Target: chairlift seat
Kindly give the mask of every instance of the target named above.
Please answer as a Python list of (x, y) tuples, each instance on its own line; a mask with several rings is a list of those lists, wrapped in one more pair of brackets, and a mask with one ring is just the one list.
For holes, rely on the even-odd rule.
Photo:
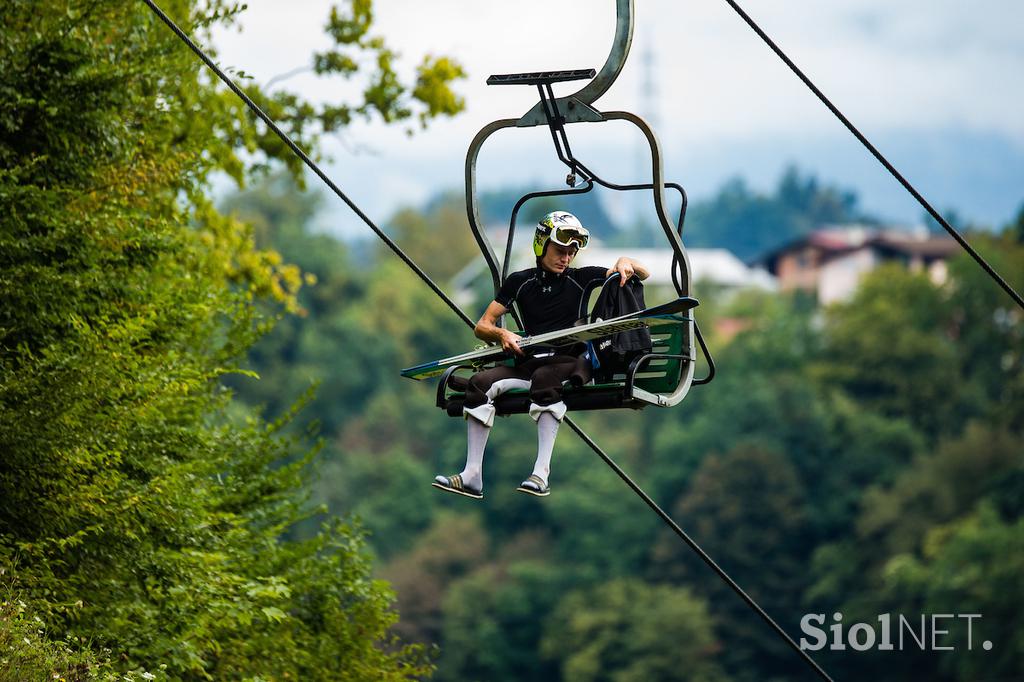
[[(685, 325), (691, 321), (685, 317), (679, 324), (664, 325), (652, 330), (652, 352), (636, 358), (625, 373), (614, 375), (610, 383), (599, 383), (576, 387), (567, 383), (563, 390), (563, 399), (569, 411), (578, 411), (629, 408), (638, 410), (656, 402), (635, 396), (634, 387), (645, 395), (657, 397), (671, 394), (682, 381), (684, 362), (693, 362), (693, 351), (683, 347)], [(480, 369), (464, 366), (450, 367), (442, 376), (437, 387), (436, 405), (452, 417), (462, 417), (466, 394), (458, 385), (457, 372), (463, 371), (471, 373)], [(499, 416), (528, 413), (531, 401), (527, 389), (514, 389), (497, 397), (493, 403)], [(506, 359), (505, 364), (513, 362)]]

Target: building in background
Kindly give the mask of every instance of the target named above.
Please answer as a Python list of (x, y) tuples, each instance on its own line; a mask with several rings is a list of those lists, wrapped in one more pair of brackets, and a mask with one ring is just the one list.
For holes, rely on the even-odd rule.
[(757, 260), (755, 264), (776, 277), (780, 291), (802, 290), (816, 295), (822, 305), (849, 299), (864, 275), (885, 262), (898, 262), (913, 271), (924, 271), (936, 285), (943, 283), (947, 276), (946, 261), (958, 251), (957, 243), (949, 237), (930, 235), (922, 231), (882, 230), (862, 226), (820, 229), (770, 252)]

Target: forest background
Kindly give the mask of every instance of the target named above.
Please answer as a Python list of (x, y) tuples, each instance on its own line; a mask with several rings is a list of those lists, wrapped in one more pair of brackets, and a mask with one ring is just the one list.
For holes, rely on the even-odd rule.
[[(131, 3), (85, 4), (62, 13), (37, 11), (37, 3), (17, 2), (3, 37), (0, 195), (3, 199), (2, 460), (0, 679), (122, 679), (366, 679), (426, 677), (445, 680), (810, 680), (803, 664), (568, 431), (558, 438), (551, 498), (539, 502), (513, 492), (532, 461), (533, 434), (525, 417), (499, 421), (488, 448), (486, 501), (475, 505), (430, 489), (430, 478), (462, 462), (465, 426), (433, 408), (433, 387), (401, 380), (397, 369), (468, 347), (473, 336), (389, 253), (368, 242), (344, 244), (313, 227), (322, 196), (294, 184), (295, 162), (220, 89), (144, 8)], [(802, 614), (843, 612), (845, 623), (876, 622), (877, 614), (979, 613), (973, 651), (957, 630), (957, 651), (822, 652), (815, 657), (839, 679), (1011, 680), (1023, 674), (1024, 443), (1024, 323), (1020, 312), (972, 262), (959, 257), (943, 286), (893, 265), (867, 277), (851, 301), (820, 310), (810, 297), (749, 292), (734, 295), (697, 282), (702, 329), (723, 318), (742, 319), (745, 330), (731, 338), (709, 335), (719, 375), (674, 410), (580, 415), (579, 421), (795, 639)], [(746, 257), (825, 224), (878, 222), (858, 209), (857, 196), (793, 169), (766, 195), (735, 181), (689, 210), (687, 244), (725, 246)], [(455, 64), (435, 62), (414, 86), (370, 77), (365, 102), (316, 110), (286, 97), (260, 100), (305, 143), (359, 115), (408, 120), (458, 111)], [(445, 195), (392, 216), (387, 231), (440, 282), (476, 258), (459, 196)], [(1019, 291), (1024, 285), (1024, 210), (1007, 226), (960, 226)], [(322, 60), (324, 70), (348, 68), (342, 48), (370, 51), (387, 76), (386, 46), (366, 41), (367, 16), (336, 16), (339, 56)], [(642, 222), (616, 230), (596, 205), (572, 208), (622, 248), (649, 244), (654, 231)], [(199, 34), (238, 8), (178, 3), (167, 7)], [(209, 178), (222, 171), (250, 187), (214, 201)], [(517, 188), (484, 197), (500, 223)], [(279, 161), (294, 174), (262, 174)]]

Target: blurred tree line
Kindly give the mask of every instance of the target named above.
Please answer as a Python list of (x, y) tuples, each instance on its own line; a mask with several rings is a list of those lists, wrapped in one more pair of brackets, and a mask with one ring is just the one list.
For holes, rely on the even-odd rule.
[[(224, 89), (142, 2), (9, 2), (4, 4), (0, 49), (0, 607), (0, 680), (245, 679), (361, 680), (410, 679), (430, 673), (425, 649), (393, 638), (393, 592), (372, 575), (361, 532), (352, 522), (326, 518), (301, 541), (282, 537), (310, 514), (305, 490), (318, 445), (299, 434), (284, 434), (294, 412), (286, 403), (265, 419), (226, 390), (222, 378), (237, 371), (248, 347), (285, 311), (297, 311), (302, 274), (272, 249), (257, 248), (252, 228), (215, 209), (209, 197), (212, 177), (223, 173), (242, 185), (272, 163), (296, 171), (299, 162)], [(316, 72), (366, 81), (357, 98), (317, 108), (284, 91), (265, 92), (248, 82), (245, 89), (304, 146), (358, 116), (396, 122), (455, 113), (462, 105), (448, 86), (462, 71), (446, 58), (424, 60), (411, 84), (396, 76), (394, 51), (372, 33), (372, 2), (360, 0), (332, 13), (327, 25), (336, 47), (317, 57)], [(161, 5), (204, 43), (215, 26), (233, 23), (243, 6), (220, 1), (168, 0)]]
[[(1024, 673), (1024, 628), (1018, 616), (1024, 567), (1024, 320), (1019, 309), (969, 259), (957, 258), (944, 285), (891, 265), (870, 274), (850, 301), (819, 310), (807, 297), (748, 292), (729, 297), (697, 283), (698, 316), (719, 365), (714, 383), (693, 390), (682, 406), (666, 411), (582, 413), (575, 417), (797, 641), (802, 614), (843, 612), (845, 623), (877, 623), (878, 614), (981, 613), (970, 652), (962, 629), (953, 633), (958, 651), (824, 651), (813, 654), (838, 679), (1012, 680)], [(275, 180), (229, 199), (226, 206), (257, 226), (258, 236), (319, 280), (297, 294), (304, 314), (290, 317), (256, 346), (250, 359), (261, 380), (233, 379), (240, 397), (276, 411), (314, 384), (318, 393), (299, 418), (318, 422), (326, 444), (315, 497), (335, 512), (354, 512), (364, 521), (380, 572), (397, 591), (402, 620), (393, 628), (405, 638), (440, 645), (438, 680), (811, 680), (805, 665), (565, 428), (559, 437), (553, 468), (553, 496), (540, 502), (513, 491), (532, 463), (536, 438), (527, 418), (499, 420), (488, 444), (483, 504), (443, 495), (428, 487), (433, 474), (457, 469), (464, 459), (464, 423), (433, 408), (434, 386), (399, 379), (398, 368), (471, 347), (472, 333), (386, 250), (354, 263), (348, 246), (309, 228), (316, 195), (298, 195), (286, 180)], [(450, 195), (395, 215), (388, 230), (439, 283), (476, 256), (459, 196)], [(797, 231), (855, 208), (856, 198), (793, 172), (787, 172), (773, 201), (801, 219), (788, 228)], [(970, 239), (1019, 290), (1024, 284), (1024, 215), (1003, 230), (971, 233)], [(732, 185), (693, 207), (693, 215), (742, 214), (749, 199)], [(715, 334), (716, 319), (744, 319), (745, 330), (731, 339)], [(521, 222), (535, 220), (547, 205), (528, 209)], [(466, 311), (475, 318), (486, 299)]]
[[(794, 166), (790, 166), (782, 174), (772, 192), (764, 193), (750, 188), (743, 178), (735, 178), (726, 182), (712, 198), (689, 205), (685, 215), (685, 242), (689, 248), (726, 248), (743, 261), (749, 261), (826, 225), (839, 225), (853, 223), (876, 224), (878, 220), (860, 210), (855, 192), (824, 184), (813, 175), (804, 175)], [(661, 247), (664, 243), (664, 237), (652, 212), (650, 219), (638, 217), (632, 225), (613, 234), (608, 242), (615, 245), (643, 247)], [(674, 220), (678, 219), (678, 200), (675, 192), (667, 192), (669, 216)]]

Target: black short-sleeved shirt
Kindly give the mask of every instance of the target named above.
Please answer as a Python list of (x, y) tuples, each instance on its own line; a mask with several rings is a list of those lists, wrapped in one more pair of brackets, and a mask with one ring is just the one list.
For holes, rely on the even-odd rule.
[(517, 302), (527, 334), (534, 335), (571, 327), (579, 316), (579, 308), (584, 288), (594, 279), (604, 281), (607, 268), (589, 266), (580, 268), (568, 268), (561, 273), (550, 272), (540, 267), (515, 272), (508, 276), (494, 299), (506, 308), (511, 308), (513, 302)]

